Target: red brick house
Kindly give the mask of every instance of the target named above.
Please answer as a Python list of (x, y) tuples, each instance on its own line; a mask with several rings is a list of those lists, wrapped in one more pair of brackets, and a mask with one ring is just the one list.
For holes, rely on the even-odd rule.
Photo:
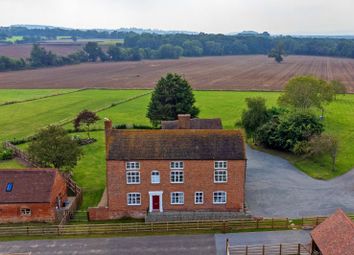
[(54, 222), (56, 218), (56, 209), (62, 206), (64, 201), (67, 199), (67, 190), (65, 180), (56, 169), (23, 169), (19, 170), (15, 169), (9, 169), (7, 170), (0, 170), (0, 223), (40, 222)]
[(311, 232), (312, 242), (312, 255), (354, 255), (354, 224), (352, 220), (339, 208), (337, 211), (318, 226)]
[(173, 129), (151, 130), (124, 130), (112, 129), (112, 121), (105, 121), (106, 143), (107, 205), (89, 209), (89, 216), (91, 220), (117, 219), (125, 216), (136, 217), (143, 217), (147, 214), (170, 212), (243, 212), (245, 201), (245, 185), (246, 163), (245, 146), (243, 138), (240, 132), (235, 130), (207, 129)]

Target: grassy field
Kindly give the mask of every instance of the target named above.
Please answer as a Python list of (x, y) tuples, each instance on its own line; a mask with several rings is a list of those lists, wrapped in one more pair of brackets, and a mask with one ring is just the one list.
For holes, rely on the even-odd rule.
[[(52, 123), (58, 123), (73, 117), (81, 110), (86, 108), (94, 110), (110, 105), (114, 102), (123, 101), (128, 98), (146, 93), (148, 91), (136, 90), (86, 90), (61, 96), (5, 106), (0, 106), (0, 141), (7, 139), (19, 138), (33, 134), (40, 128)], [(340, 140), (340, 147), (337, 165), (338, 171), (334, 172), (330, 171), (330, 161), (328, 157), (311, 161), (284, 154), (280, 155), (286, 158), (301, 170), (316, 178), (327, 179), (343, 174), (354, 167), (354, 142), (354, 95), (340, 96), (337, 101), (327, 107), (326, 112), (325, 124), (326, 132), (333, 134)], [(225, 128), (229, 129), (234, 127), (234, 123), (238, 120), (245, 106), (245, 98), (250, 97), (263, 96), (267, 98), (267, 104), (271, 106), (276, 104), (279, 93), (275, 92), (245, 92), (195, 91), (197, 104), (201, 111), (200, 117), (221, 117)], [(95, 143), (84, 147), (84, 156), (74, 170), (74, 178), (84, 190), (84, 199), (83, 208), (97, 204), (104, 189), (105, 183), (104, 136), (103, 131), (98, 131), (91, 134), (99, 140)], [(111, 118), (115, 124), (123, 123), (132, 124), (149, 124), (149, 120), (145, 117), (150, 95), (146, 95), (139, 98), (129, 101), (99, 112), (101, 119), (105, 117)], [(2, 90), (0, 96), (6, 93), (8, 98), (12, 91)], [(95, 127), (103, 127), (102, 119)], [(65, 124), (65, 128), (72, 128), (71, 124)], [(85, 132), (80, 134), (82, 136), (86, 136)], [(15, 91), (13, 97), (17, 96)], [(278, 152), (269, 152), (279, 154)], [(1, 164), (0, 168), (4, 168)]]
[(22, 41), (23, 40), (23, 36), (11, 36), (13, 37), (8, 37), (7, 36), (6, 41), (14, 43), (17, 41)]
[(31, 89), (27, 90), (21, 89), (11, 89), (7, 90), (0, 90), (0, 105), (7, 102), (15, 102), (39, 98), (47, 96), (75, 91), (75, 89)]

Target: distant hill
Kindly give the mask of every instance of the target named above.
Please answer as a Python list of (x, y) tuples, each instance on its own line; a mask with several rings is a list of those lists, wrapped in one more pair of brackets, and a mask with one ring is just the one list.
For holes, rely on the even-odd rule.
[(59, 27), (43, 25), (20, 24), (19, 24), (15, 25), (11, 25), (10, 27), (13, 28), (17, 28), (38, 29), (58, 29), (71, 30), (88, 31), (93, 30), (91, 31), (107, 32), (111, 32), (115, 31), (120, 32), (133, 32), (139, 34), (145, 33), (166, 34), (198, 34), (198, 32), (187, 31), (181, 30), (170, 30), (152, 29), (134, 28), (136, 27), (130, 28), (106, 29), (79, 29), (71, 28)]

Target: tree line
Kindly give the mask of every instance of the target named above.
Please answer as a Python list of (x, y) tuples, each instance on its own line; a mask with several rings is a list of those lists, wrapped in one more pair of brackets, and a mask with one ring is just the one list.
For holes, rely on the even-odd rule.
[[(58, 56), (34, 43), (31, 56), (28, 60), (16, 60), (6, 57), (0, 57), (0, 71), (18, 70), (26, 68), (34, 68), (48, 66), (57, 66), (92, 61), (138, 61), (142, 59), (177, 59), (182, 56), (189, 57), (233, 55), (266, 54), (274, 58), (278, 63), (282, 60), (281, 54), (328, 56), (343, 57), (354, 58), (354, 40), (349, 39), (329, 38), (300, 38), (288, 36), (280, 36), (274, 37), (265, 32), (261, 34), (253, 35), (246, 35), (242, 34), (233, 36), (218, 34), (153, 34), (147, 33), (139, 34), (131, 32), (93, 32), (86, 35), (82, 35), (83, 31), (77, 32), (73, 32), (77, 30), (66, 30), (65, 34), (69, 34), (75, 38), (83, 38), (88, 35), (103, 38), (116, 38), (125, 39), (122, 44), (111, 45), (106, 52), (99, 46), (97, 42), (89, 42), (84, 46), (82, 50), (67, 56)], [(52, 37), (57, 33), (51, 30), (46, 32)], [(41, 36), (48, 29), (43, 29), (38, 32)], [(31, 34), (38, 30), (24, 30)], [(1, 27), (0, 29), (0, 39), (1, 37)], [(3, 32), (2, 37), (6, 36)]]

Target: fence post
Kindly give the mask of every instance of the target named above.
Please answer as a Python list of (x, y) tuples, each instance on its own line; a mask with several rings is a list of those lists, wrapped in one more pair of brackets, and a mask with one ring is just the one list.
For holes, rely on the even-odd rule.
[(296, 254), (301, 255), (301, 246), (299, 242), (298, 247), (298, 253)]
[(282, 255), (282, 244), (280, 244), (280, 247), (279, 254)]
[(248, 255), (248, 245), (246, 245), (246, 254), (244, 255)]
[(286, 229), (290, 228), (289, 227), (289, 220), (290, 219), (286, 218)]
[(229, 240), (227, 237), (226, 242), (226, 255), (230, 255), (229, 244)]
[(262, 248), (262, 255), (265, 255), (265, 245), (263, 245)]

